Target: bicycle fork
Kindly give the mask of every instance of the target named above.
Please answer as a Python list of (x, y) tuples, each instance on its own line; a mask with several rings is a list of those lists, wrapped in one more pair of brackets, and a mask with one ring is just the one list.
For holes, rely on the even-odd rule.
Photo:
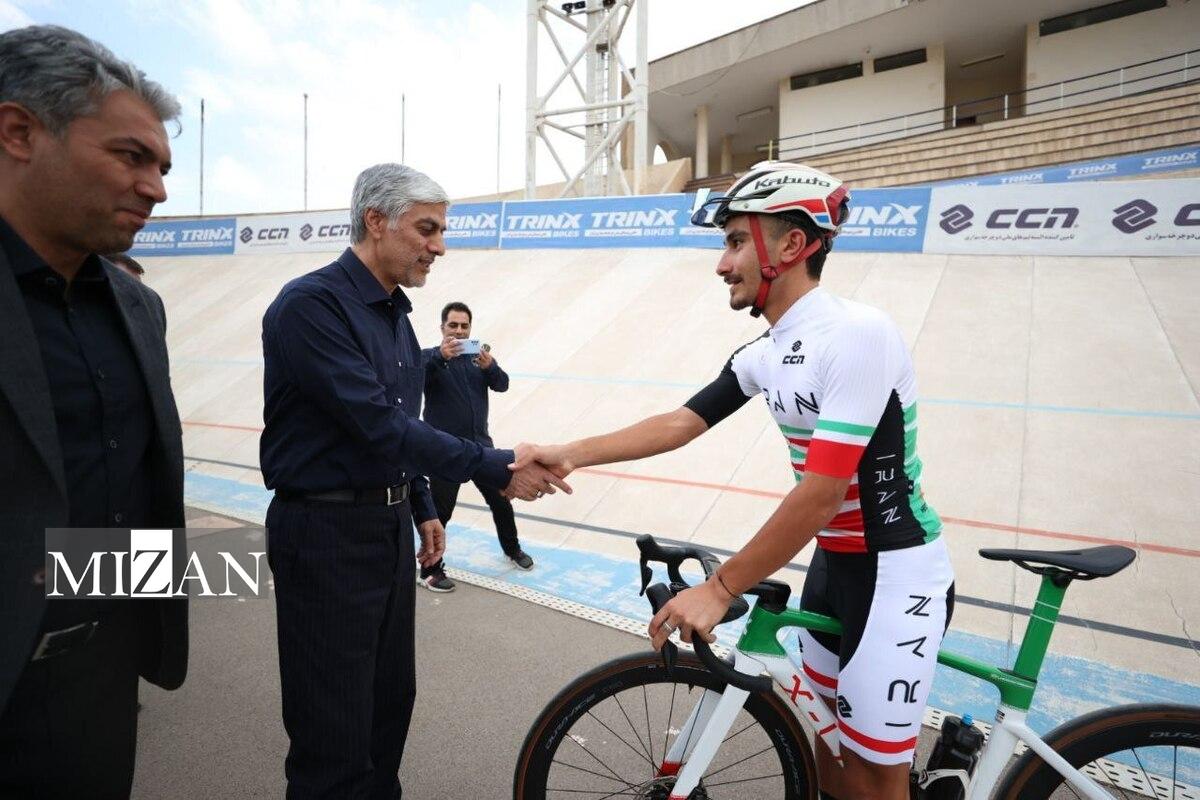
[[(689, 715), (687, 720), (669, 749), (659, 770), (659, 776), (678, 775), (668, 800), (686, 800), (698, 785), (748, 696), (748, 692), (728, 685), (722, 695), (707, 689)], [(840, 762), (840, 744), (836, 720), (802, 672), (795, 670), (788, 659), (768, 656), (753, 658), (735, 649), (733, 667), (746, 675), (757, 675), (765, 668), (782, 688), (793, 704), (812, 721), (814, 730)]]

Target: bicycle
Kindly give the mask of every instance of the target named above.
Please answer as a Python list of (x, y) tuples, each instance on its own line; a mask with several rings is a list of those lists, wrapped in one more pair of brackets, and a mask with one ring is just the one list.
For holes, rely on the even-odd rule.
[[(752, 609), (744, 596), (735, 599), (721, 625), (749, 614), (745, 629), (727, 659), (718, 658), (700, 637), (693, 637), (694, 654), (680, 653), (671, 641), (660, 653), (636, 654), (612, 660), (577, 678), (552, 699), (531, 727), (520, 752), (514, 778), (514, 800), (542, 800), (555, 797), (634, 798), (638, 800), (716, 800), (721, 797), (802, 799), (818, 797), (813, 741), (820, 736), (836, 756), (840, 753), (837, 719), (781, 645), (779, 633), (799, 627), (839, 634), (842, 628), (836, 619), (788, 607), (789, 585), (769, 578), (744, 593), (757, 599)], [(1127, 547), (1110, 546), (1071, 551), (979, 550), (984, 559), (1010, 561), (1041, 576), (1040, 589), (1013, 668), (1007, 669), (944, 650), (938, 653), (939, 663), (993, 684), (1001, 694), (995, 722), (987, 737), (967, 719), (949, 718), (956, 726), (924, 768), (911, 772), (910, 797), (1027, 800), (1056, 797), (1099, 798), (1138, 796), (1183, 800), (1200, 800), (1200, 708), (1165, 704), (1128, 705), (1102, 709), (1062, 724), (1041, 739), (1025, 722), (1058, 613), (1070, 582), (1110, 576), (1128, 566), (1137, 555)], [(696, 547), (668, 547), (645, 535), (638, 538), (642, 588), (655, 612), (687, 585), (680, 572), (682, 562), (695, 559), (709, 577), (720, 563), (713, 554)], [(671, 585), (653, 584), (652, 561), (666, 565)], [(1021, 742), (1028, 748), (1009, 765)]]

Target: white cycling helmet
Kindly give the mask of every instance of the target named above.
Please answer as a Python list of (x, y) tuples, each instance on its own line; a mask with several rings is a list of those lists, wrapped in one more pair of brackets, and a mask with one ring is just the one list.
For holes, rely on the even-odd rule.
[[(760, 315), (772, 281), (785, 271), (802, 262), (819, 249), (829, 252), (848, 211), (850, 197), (847, 187), (839, 180), (816, 169), (788, 162), (765, 161), (755, 165), (723, 195), (707, 198), (692, 215), (692, 224), (704, 227), (724, 227), (730, 217), (740, 214), (750, 214), (750, 228), (760, 262), (762, 283), (750, 313), (755, 316)], [(816, 240), (808, 243), (796, 259), (777, 266), (770, 264), (757, 216), (761, 214), (775, 215), (811, 223), (821, 232)]]

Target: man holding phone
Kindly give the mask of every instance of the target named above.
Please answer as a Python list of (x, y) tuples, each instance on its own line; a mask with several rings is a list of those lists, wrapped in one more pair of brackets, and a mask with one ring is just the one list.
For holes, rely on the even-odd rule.
[[(440, 347), (422, 350), (425, 379), (424, 420), (432, 426), (453, 435), (490, 447), (492, 440), (488, 432), (488, 391), (505, 392), (509, 385), (509, 377), (499, 366), (487, 345), (471, 338), (472, 314), (468, 306), (461, 302), (450, 302), (441, 311), (441, 333), (443, 337)], [(520, 569), (530, 570), (534, 561), (520, 548), (512, 504), (500, 491), (475, 481), (476, 486), (491, 510), (499, 541), (506, 556)], [(430, 477), (430, 488), (435, 508), (443, 527), (448, 523), (453, 513), (461, 484)], [(445, 573), (444, 560), (430, 567), (422, 567), (418, 583), (434, 592), (452, 592), (456, 585)]]

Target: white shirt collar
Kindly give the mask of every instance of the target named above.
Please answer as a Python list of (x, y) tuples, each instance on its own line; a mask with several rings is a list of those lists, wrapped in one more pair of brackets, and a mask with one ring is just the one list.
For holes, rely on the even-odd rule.
[(770, 329), (772, 340), (778, 334), (796, 325), (807, 315), (826, 293), (824, 289), (818, 285), (799, 298)]

